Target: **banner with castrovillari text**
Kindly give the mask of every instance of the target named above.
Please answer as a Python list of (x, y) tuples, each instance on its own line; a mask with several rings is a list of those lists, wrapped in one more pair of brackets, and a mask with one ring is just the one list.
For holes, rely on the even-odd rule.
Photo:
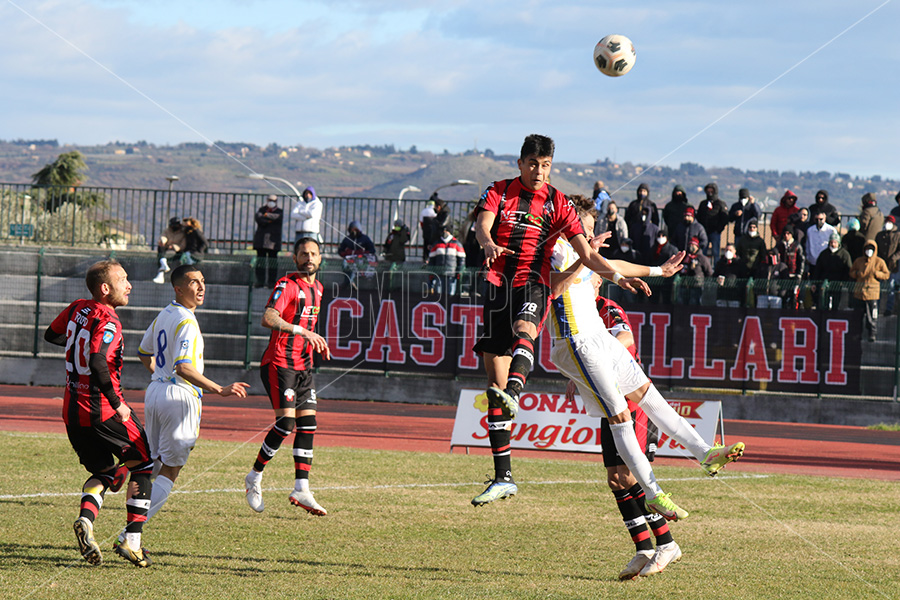
[[(635, 304), (624, 304), (632, 325), (640, 357), (648, 376), (661, 386), (702, 387), (852, 395), (859, 393), (859, 361), (861, 354), (861, 315), (858, 310), (830, 311)], [(467, 295), (448, 296), (434, 293), (425, 285), (407, 285), (399, 274), (398, 282), (379, 284), (372, 289), (353, 289), (326, 283), (317, 331), (327, 339), (333, 358), (326, 363), (317, 357), (317, 366), (433, 374), (480, 376), (483, 372), (482, 360), (471, 348), (482, 332), (482, 307), (472, 284), (461, 284)], [(537, 344), (532, 377), (561, 377), (551, 361), (550, 315)]]
[[(511, 444), (512, 448), (598, 453), (602, 452), (600, 440), (600, 419), (587, 415), (580, 396), (576, 395), (573, 400), (569, 400), (562, 394), (554, 394), (537, 391), (523, 393), (519, 399), (519, 412), (512, 423)], [(489, 447), (487, 416), (487, 398), (484, 390), (462, 389), (460, 393), (451, 441), (451, 447)], [(721, 416), (721, 401), (670, 401), (670, 405), (689, 422), (708, 443), (713, 443)], [(660, 433), (657, 455), (682, 457), (691, 456), (682, 445)]]

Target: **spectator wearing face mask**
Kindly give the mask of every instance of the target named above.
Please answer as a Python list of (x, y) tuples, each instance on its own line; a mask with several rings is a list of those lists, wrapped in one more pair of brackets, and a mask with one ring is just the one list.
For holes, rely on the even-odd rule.
[(808, 262), (811, 267), (815, 265), (820, 254), (828, 245), (832, 234), (837, 233), (837, 230), (826, 222), (826, 212), (820, 212), (815, 215), (814, 225), (808, 228), (806, 232), (805, 248)]
[(826, 213), (826, 223), (837, 229), (840, 224), (840, 215), (836, 208), (829, 202), (829, 196), (827, 191), (823, 189), (817, 191), (815, 196), (814, 203), (809, 206), (810, 219), (814, 222), (817, 214), (822, 213)]
[(708, 244), (708, 240), (706, 232), (702, 225), (695, 220), (695, 211), (693, 207), (688, 207), (685, 211), (681, 222), (676, 225), (672, 234), (672, 243), (680, 250), (687, 250), (690, 240), (695, 237), (699, 240), (702, 251)]
[(721, 235), (729, 221), (729, 210), (726, 204), (718, 197), (718, 187), (716, 183), (712, 182), (705, 185), (704, 191), (707, 197), (697, 206), (696, 219), (704, 229), (707, 235), (709, 247), (704, 246), (700, 249), (707, 255), (712, 257), (712, 262), (718, 261), (721, 248)]
[(660, 220), (657, 207), (654, 202), (650, 199), (649, 190), (649, 186), (645, 183), (640, 183), (637, 189), (637, 197), (628, 206), (625, 212), (625, 221), (628, 228), (629, 237), (634, 240), (638, 240), (643, 236), (645, 227), (648, 223), (659, 226)]
[(890, 277), (890, 273), (884, 260), (877, 255), (877, 244), (873, 239), (865, 242), (863, 256), (855, 260), (850, 270), (850, 278), (857, 282), (856, 289), (853, 294), (852, 305), (863, 309), (863, 321), (870, 342), (876, 341), (878, 313), (878, 304), (880, 299), (881, 281), (885, 281)]
[(767, 250), (765, 242), (759, 236), (758, 225), (756, 220), (752, 220), (748, 225), (748, 232), (737, 241), (735, 245), (738, 258), (744, 265), (748, 272), (748, 276), (754, 277), (765, 276), (765, 258), (767, 254)]
[(632, 239), (626, 238), (621, 240), (618, 249), (613, 254), (612, 259), (621, 260), (643, 265), (640, 252), (633, 247)]
[(649, 266), (661, 266), (673, 256), (678, 253), (678, 249), (668, 241), (668, 237), (665, 230), (660, 230), (657, 235), (656, 242), (648, 255), (644, 257), (645, 263)]
[(679, 184), (673, 187), (670, 200), (663, 209), (663, 220), (668, 231), (673, 231), (677, 224), (682, 221), (685, 210), (691, 206), (688, 200), (685, 189), (682, 185)]
[(787, 189), (781, 199), (780, 204), (773, 212), (770, 225), (772, 235), (776, 238), (780, 238), (785, 225), (788, 223), (789, 217), (799, 211), (796, 205), (797, 197), (792, 191)]
[(890, 279), (891, 283), (885, 311), (885, 315), (890, 316), (893, 312), (898, 279), (898, 267), (900, 267), (900, 231), (897, 230), (895, 217), (889, 215), (885, 220), (882, 231), (877, 234), (875, 239), (878, 249), (878, 254), (885, 262), (891, 274)]
[(826, 309), (839, 309), (841, 304), (840, 298), (843, 294), (844, 288), (838, 284), (850, 280), (849, 273), (853, 262), (846, 248), (842, 247), (840, 234), (835, 231), (830, 238), (828, 248), (819, 255), (817, 262), (811, 273), (811, 278), (816, 281), (824, 282), (828, 281), (829, 285), (824, 304)]
[(610, 200), (607, 204), (607, 211), (604, 217), (596, 219), (596, 225), (594, 231), (595, 236), (609, 231), (613, 234), (606, 242), (608, 247), (599, 249), (599, 253), (606, 258), (611, 258), (613, 254), (620, 245), (621, 241), (629, 237), (627, 227), (624, 220), (618, 213), (618, 207), (614, 200)]
[(740, 188), (738, 201), (733, 204), (729, 212), (729, 218), (730, 222), (734, 223), (734, 236), (735, 240), (739, 239), (742, 235), (746, 234), (749, 223), (754, 218), (757, 222), (762, 218), (762, 213), (759, 207), (755, 202), (755, 198), (750, 194), (748, 188)]
[(747, 278), (748, 274), (748, 270), (742, 261), (738, 258), (734, 244), (727, 244), (724, 252), (721, 258), (716, 263), (713, 274), (717, 279), (721, 277), (720, 285), (724, 283), (726, 280), (743, 279)]
[(684, 278), (681, 296), (681, 303), (691, 305), (699, 305), (705, 279), (713, 274), (713, 270), (701, 247), (701, 241), (696, 237), (692, 237), (689, 241), (679, 274)]
[(852, 261), (854, 261), (863, 255), (863, 247), (866, 240), (860, 231), (860, 224), (858, 218), (854, 217), (849, 219), (847, 228), (847, 232), (842, 238), (841, 244), (847, 251)]

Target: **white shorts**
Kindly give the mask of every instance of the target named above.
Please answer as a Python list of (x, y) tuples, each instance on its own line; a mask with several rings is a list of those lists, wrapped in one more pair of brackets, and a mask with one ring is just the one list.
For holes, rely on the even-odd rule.
[(607, 331), (605, 330), (593, 334), (579, 335), (563, 340), (555, 340), (550, 359), (564, 375), (575, 382), (588, 414), (594, 417), (609, 417), (627, 410), (627, 402), (624, 396), (638, 389), (649, 381), (642, 369), (623, 345)]
[(168, 466), (176, 467), (185, 465), (189, 455), (198, 438), (201, 415), (201, 400), (190, 391), (181, 386), (171, 383), (152, 381), (145, 392), (145, 429), (148, 439), (152, 457)]

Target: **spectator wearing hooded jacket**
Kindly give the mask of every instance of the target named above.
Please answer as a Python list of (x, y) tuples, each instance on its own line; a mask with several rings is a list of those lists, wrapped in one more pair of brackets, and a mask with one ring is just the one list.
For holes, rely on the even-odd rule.
[(710, 182), (704, 188), (706, 198), (698, 204), (696, 215), (696, 220), (702, 225), (706, 232), (710, 249), (701, 248), (707, 255), (712, 257), (712, 263), (718, 261), (721, 248), (721, 235), (729, 221), (729, 207), (718, 197), (718, 187), (716, 183)]
[(866, 240), (860, 231), (860, 222), (855, 216), (849, 219), (847, 227), (848, 231), (842, 238), (841, 243), (842, 247), (846, 249), (852, 262), (863, 255), (863, 247)]
[(803, 207), (797, 212), (791, 215), (788, 220), (788, 224), (792, 225), (795, 229), (795, 236), (798, 242), (805, 243), (807, 231), (814, 225), (814, 221), (811, 219), (809, 210), (807, 207)]
[(892, 216), (894, 216), (897, 223), (900, 223), (900, 191), (895, 196), (895, 201), (898, 205), (891, 209), (890, 214)]
[(671, 234), (672, 243), (680, 250), (687, 250), (690, 240), (695, 237), (700, 241), (701, 252), (707, 247), (708, 243), (707, 233), (702, 225), (695, 220), (695, 209), (692, 207), (688, 207), (685, 211), (681, 222), (677, 224)]
[(780, 238), (785, 225), (788, 223), (790, 216), (799, 211), (796, 205), (797, 197), (792, 191), (787, 189), (781, 199), (780, 204), (773, 212), (770, 225), (772, 235), (776, 238)]
[(650, 223), (654, 224), (658, 227), (660, 224), (660, 219), (657, 206), (649, 197), (649, 186), (645, 183), (640, 183), (636, 193), (637, 197), (628, 206), (625, 212), (625, 220), (628, 230), (629, 237), (634, 240), (637, 240), (643, 236), (645, 224)]
[(374, 244), (370, 238), (362, 232), (359, 222), (354, 220), (348, 224), (347, 234), (339, 245), (338, 254), (345, 258), (355, 256), (376, 255), (376, 250)]
[(598, 217), (605, 215), (607, 209), (607, 205), (611, 198), (609, 194), (605, 189), (605, 185), (603, 181), (596, 181), (594, 184), (592, 198), (594, 203), (594, 207), (597, 212)]
[(685, 280), (681, 289), (681, 300), (682, 304), (696, 305), (700, 304), (705, 279), (714, 273), (708, 259), (702, 251), (701, 242), (697, 237), (691, 237), (687, 245), (686, 251), (679, 274)]
[(890, 278), (891, 284), (886, 306), (884, 315), (889, 316), (893, 313), (894, 307), (896, 289), (900, 277), (898, 273), (898, 267), (900, 267), (900, 233), (896, 226), (896, 219), (892, 216), (888, 216), (885, 220), (883, 230), (876, 235), (875, 239), (878, 249), (878, 254), (885, 262), (891, 274)]
[(836, 208), (829, 202), (829, 196), (827, 190), (821, 189), (816, 192), (814, 202), (809, 206), (810, 220), (815, 222), (817, 213), (826, 213), (826, 223), (833, 227), (838, 228), (840, 224), (840, 215)]
[(683, 218), (684, 212), (690, 206), (684, 187), (679, 184), (674, 186), (671, 195), (671, 200), (663, 207), (663, 221), (668, 232), (673, 232), (677, 224), (681, 222)]
[(742, 261), (750, 277), (765, 276), (765, 260), (767, 253), (766, 244), (759, 235), (757, 220), (752, 220), (748, 225), (748, 232), (737, 241), (735, 245), (738, 258)]
[(320, 232), (320, 223), (323, 210), (323, 203), (317, 196), (313, 187), (310, 186), (305, 188), (301, 195), (301, 198), (296, 201), (291, 211), (291, 218), (292, 228), (295, 233), (294, 243), (301, 238), (308, 237), (316, 240), (322, 244), (322, 238)]
[(881, 211), (877, 206), (877, 201), (876, 196), (870, 192), (863, 195), (861, 202), (861, 212), (858, 218), (860, 225), (860, 232), (866, 239), (873, 241), (878, 232), (882, 230), (884, 223), (884, 217)]
[(817, 262), (811, 273), (811, 277), (814, 281), (829, 282), (824, 301), (824, 307), (829, 310), (835, 310), (840, 309), (846, 289), (840, 282), (850, 281), (849, 272), (853, 262), (846, 248), (841, 246), (841, 237), (839, 233), (833, 233), (830, 239), (828, 248), (819, 255)]
[(855, 260), (850, 270), (850, 277), (857, 282), (852, 304), (857, 307), (863, 308), (864, 325), (868, 333), (869, 341), (876, 341), (878, 311), (878, 305), (880, 298), (881, 281), (885, 281), (890, 277), (890, 273), (884, 261), (877, 254), (877, 244), (873, 239), (865, 242), (863, 256)]
[(738, 196), (738, 201), (733, 204), (729, 212), (729, 221), (734, 223), (734, 237), (735, 241), (747, 232), (747, 227), (751, 219), (755, 219), (757, 222), (762, 218), (762, 213), (759, 207), (755, 202), (755, 198), (750, 194), (748, 188), (740, 188)]

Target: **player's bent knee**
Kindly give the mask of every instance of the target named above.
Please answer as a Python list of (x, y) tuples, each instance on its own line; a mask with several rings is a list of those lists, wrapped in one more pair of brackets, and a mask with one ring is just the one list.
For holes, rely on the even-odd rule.
[(277, 418), (274, 424), (276, 428), (280, 430), (285, 436), (289, 435), (293, 432), (296, 422), (295, 417), (291, 416), (282, 416)]

